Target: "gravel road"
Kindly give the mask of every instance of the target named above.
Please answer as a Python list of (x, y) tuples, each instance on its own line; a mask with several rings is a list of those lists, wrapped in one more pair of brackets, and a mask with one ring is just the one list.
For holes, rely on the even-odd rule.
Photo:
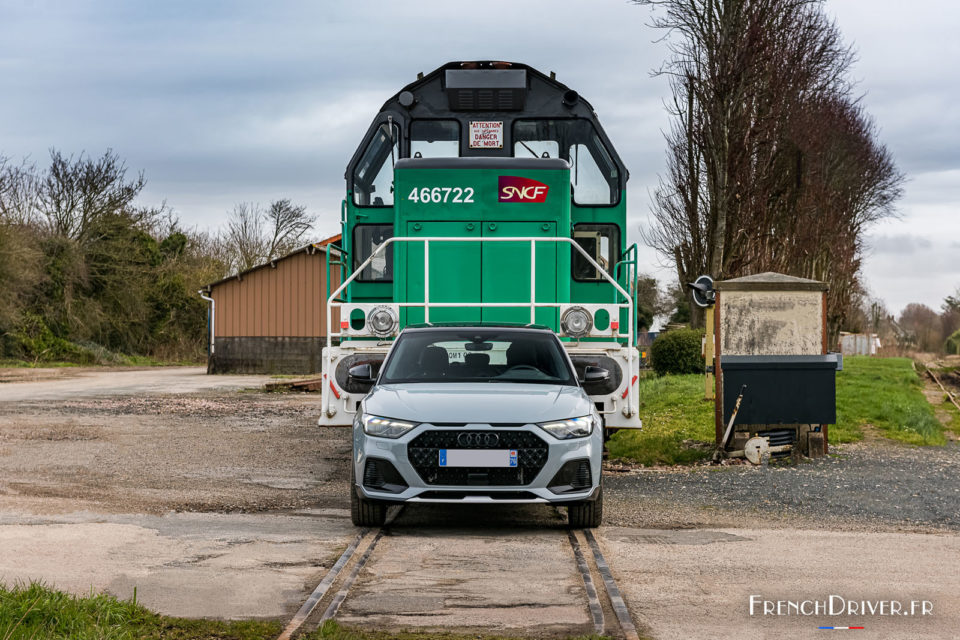
[[(40, 579), (83, 594), (93, 587), (129, 598), (133, 588), (152, 608), (175, 615), (290, 616), (356, 531), (348, 521), (349, 431), (316, 427), (317, 395), (241, 392), (261, 383), (254, 378), (203, 376), (192, 370), (157, 369), (143, 372), (78, 371), (0, 385), (0, 549), (0, 579)], [(933, 600), (938, 616), (928, 621), (865, 619), (874, 637), (955, 638), (960, 608), (957, 557), (960, 539), (960, 445), (918, 449), (872, 437), (861, 444), (833, 448), (831, 457), (797, 464), (617, 470), (614, 463), (605, 475), (605, 525), (597, 533), (638, 624), (652, 638), (721, 637), (818, 637), (813, 620), (749, 618), (746, 592), (773, 595), (923, 598)], [(516, 633), (542, 637), (542, 619), (524, 615), (532, 601), (577, 633), (586, 609), (575, 605), (582, 586), (569, 559), (562, 518), (547, 506), (489, 507), (411, 505), (396, 519), (397, 540), (387, 539), (359, 580), (355, 599), (343, 612), (356, 617), (413, 611), (420, 618), (393, 621), (402, 625), (439, 625), (450, 631), (478, 616), (481, 595), (489, 617), (515, 611)], [(563, 583), (522, 594), (500, 588), (514, 572)], [(406, 600), (411, 588), (425, 590), (412, 605)], [(546, 609), (540, 597), (548, 592), (557, 596)], [(404, 597), (383, 604), (380, 593)], [(543, 562), (557, 575), (536, 573)], [(710, 622), (699, 628), (685, 616)], [(449, 617), (451, 605), (467, 611)]]
[(910, 447), (872, 438), (862, 443), (832, 447), (830, 456), (797, 464), (785, 462), (763, 467), (745, 465), (643, 470), (608, 475), (606, 479), (609, 524), (661, 527), (712, 526), (743, 526), (748, 523), (771, 525), (784, 524), (836, 530), (960, 530), (960, 445), (954, 442), (945, 447)]

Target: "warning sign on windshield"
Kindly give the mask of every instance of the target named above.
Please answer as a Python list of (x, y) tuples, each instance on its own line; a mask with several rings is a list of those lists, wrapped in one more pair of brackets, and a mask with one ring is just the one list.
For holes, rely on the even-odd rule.
[(470, 121), (469, 144), (470, 148), (503, 148), (503, 121)]

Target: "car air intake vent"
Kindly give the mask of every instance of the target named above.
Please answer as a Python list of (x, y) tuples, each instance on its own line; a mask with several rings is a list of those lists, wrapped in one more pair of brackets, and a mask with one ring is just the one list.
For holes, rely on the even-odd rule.
[(471, 497), (485, 497), (495, 500), (532, 500), (537, 498), (536, 494), (526, 491), (482, 491), (480, 492), (472, 491), (431, 490), (421, 493), (416, 497), (427, 500), (462, 500)]
[(445, 87), (448, 97), (450, 109), (456, 111), (515, 111), (524, 109), (527, 90), (526, 70), (518, 69), (448, 69), (445, 73)]

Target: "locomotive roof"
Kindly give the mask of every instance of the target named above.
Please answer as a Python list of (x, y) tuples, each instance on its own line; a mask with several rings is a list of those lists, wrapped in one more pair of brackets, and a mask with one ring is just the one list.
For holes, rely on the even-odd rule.
[[(552, 71), (549, 76), (523, 63), (495, 61), (452, 61), (426, 74), (421, 74), (386, 101), (371, 126), (371, 130), (389, 116), (402, 125), (414, 120), (458, 119), (465, 129), (468, 122), (476, 120), (501, 120), (505, 131), (509, 131), (513, 121), (519, 119), (558, 119), (581, 118), (591, 122), (607, 150), (620, 170), (624, 180), (628, 179), (628, 172), (602, 127), (593, 106), (577, 92), (557, 80)], [(465, 149), (463, 155), (488, 156), (501, 154)], [(359, 158), (362, 148), (355, 153), (350, 166)], [(404, 136), (409, 134), (404, 126)]]

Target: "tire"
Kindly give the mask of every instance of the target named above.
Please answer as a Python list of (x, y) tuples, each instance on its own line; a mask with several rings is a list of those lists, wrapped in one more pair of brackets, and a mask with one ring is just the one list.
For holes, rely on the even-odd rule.
[(351, 506), (351, 518), (354, 525), (362, 527), (380, 527), (385, 523), (387, 507), (383, 502), (364, 498), (359, 495), (359, 489), (356, 484), (355, 472), (353, 460), (351, 458), (351, 473), (350, 484)]
[(571, 504), (568, 508), (568, 524), (570, 528), (594, 528), (600, 526), (602, 522), (603, 495), (601, 486), (598, 492), (595, 500), (584, 502)]

